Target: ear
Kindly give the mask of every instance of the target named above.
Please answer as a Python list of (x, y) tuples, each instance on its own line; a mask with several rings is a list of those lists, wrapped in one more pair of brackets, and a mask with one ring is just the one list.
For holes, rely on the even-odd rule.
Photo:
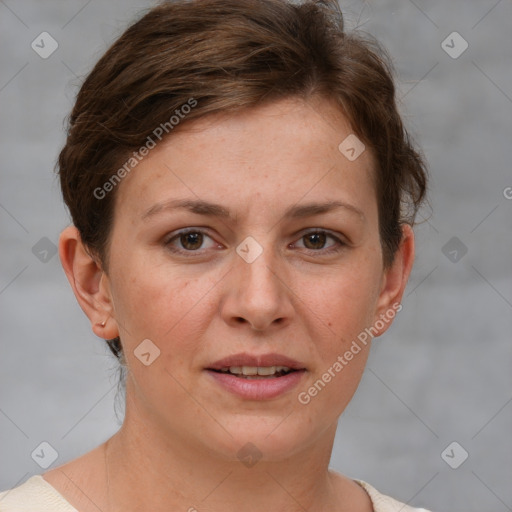
[(384, 270), (381, 290), (378, 298), (373, 327), (378, 333), (376, 336), (383, 334), (390, 326), (395, 316), (402, 308), (400, 303), (413, 265), (415, 248), (414, 239), (414, 233), (410, 225), (404, 224), (402, 227), (402, 237), (399, 248), (395, 254), (392, 264)]
[(119, 336), (118, 327), (112, 315), (113, 311), (113, 305), (108, 277), (99, 264), (86, 250), (82, 242), (78, 229), (72, 225), (63, 230), (59, 239), (59, 255), (64, 270), (80, 306), (90, 320), (93, 332), (99, 337), (105, 339), (111, 339)]

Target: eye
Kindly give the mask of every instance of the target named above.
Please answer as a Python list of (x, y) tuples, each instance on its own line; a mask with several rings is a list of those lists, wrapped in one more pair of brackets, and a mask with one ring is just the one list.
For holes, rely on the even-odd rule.
[[(199, 249), (206, 249), (214, 247), (216, 244), (210, 236), (203, 230), (196, 228), (189, 228), (176, 233), (165, 241), (165, 246), (169, 248), (172, 252), (182, 253), (199, 252)], [(206, 247), (202, 247), (206, 239), (212, 240), (211, 241), (210, 245)]]
[[(346, 244), (337, 237), (325, 230), (315, 229), (303, 234), (300, 240), (303, 241), (304, 248), (310, 251), (317, 252), (322, 252), (323, 254), (327, 254), (340, 251)], [(326, 248), (325, 246), (328, 240), (329, 238), (335, 242)]]
[[(214, 241), (205, 230), (198, 228), (188, 228), (171, 234), (164, 242), (165, 246), (174, 253), (182, 254), (201, 253), (206, 249), (221, 248), (222, 246)], [(313, 229), (303, 234), (299, 241), (290, 246), (294, 246), (302, 240), (303, 246), (297, 246), (315, 253), (328, 254), (338, 252), (346, 246), (338, 237), (322, 229)], [(329, 239), (334, 242), (325, 247)], [(210, 243), (205, 245), (209, 239)]]

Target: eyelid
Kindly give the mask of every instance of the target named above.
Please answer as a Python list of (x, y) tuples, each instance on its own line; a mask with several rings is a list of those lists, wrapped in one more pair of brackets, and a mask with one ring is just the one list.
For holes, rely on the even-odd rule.
[(307, 228), (299, 232), (300, 236), (305, 236), (309, 234), (316, 233), (323, 233), (334, 238), (339, 238), (341, 242), (342, 241), (344, 241), (340, 239), (343, 238), (342, 234), (335, 232), (325, 228), (318, 227), (315, 227), (311, 228)]
[(186, 227), (175, 230), (167, 234), (165, 238), (168, 240), (170, 240), (180, 235), (190, 233), (194, 233), (198, 232), (210, 236), (209, 234), (211, 230), (208, 228), (200, 226), (189, 226), (191, 227)]
[(314, 253), (323, 254), (327, 254), (338, 251), (349, 244), (343, 236), (326, 229), (322, 228), (308, 228), (300, 232), (298, 240), (310, 234), (318, 234), (316, 233), (324, 234), (332, 239), (336, 242), (335, 246), (325, 249), (318, 249), (318, 250), (303, 248), (306, 250)]

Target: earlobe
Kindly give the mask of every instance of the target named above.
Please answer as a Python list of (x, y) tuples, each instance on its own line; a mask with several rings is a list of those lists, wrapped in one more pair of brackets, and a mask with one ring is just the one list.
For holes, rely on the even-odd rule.
[[(402, 237), (400, 245), (395, 255), (393, 262), (384, 272), (382, 285), (377, 305), (375, 319), (375, 324), (380, 319), (379, 325), (384, 324), (378, 335), (379, 336), (385, 332), (391, 324), (396, 312), (401, 311), (401, 301), (412, 267), (414, 259), (414, 233), (410, 225), (404, 224), (402, 227)], [(382, 321), (383, 317), (390, 321)]]
[(59, 241), (59, 255), (64, 270), (80, 306), (89, 319), (94, 333), (104, 339), (112, 339), (119, 335), (116, 323), (112, 316), (113, 310), (112, 300), (108, 283), (108, 278), (102, 269), (98, 261), (88, 253), (81, 239), (78, 229), (72, 225), (62, 231)]

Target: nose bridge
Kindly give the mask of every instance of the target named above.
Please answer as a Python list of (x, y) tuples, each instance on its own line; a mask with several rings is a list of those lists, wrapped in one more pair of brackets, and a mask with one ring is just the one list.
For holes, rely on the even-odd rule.
[(256, 260), (251, 263), (241, 262), (239, 264), (240, 271), (242, 275), (241, 284), (254, 296), (259, 293), (269, 294), (268, 300), (275, 295), (279, 295), (280, 282), (277, 276), (278, 272), (276, 266), (275, 258), (270, 254), (272, 250), (267, 250), (259, 256)]
[(236, 249), (237, 254), (234, 263), (234, 271), (225, 310), (228, 319), (244, 319), (256, 329), (264, 329), (277, 320), (281, 321), (291, 315), (291, 305), (287, 290), (282, 281), (283, 277), (278, 276), (282, 268), (279, 261), (279, 257), (270, 242), (270, 237), (266, 237), (266, 242), (260, 244), (255, 238), (247, 237)]
[(243, 241), (236, 250), (242, 260), (237, 262), (237, 271), (240, 275), (240, 282), (242, 289), (247, 290), (249, 297), (256, 301), (263, 299), (267, 301), (275, 300), (280, 293), (280, 282), (277, 278), (278, 268), (277, 260), (274, 249), (268, 239), (265, 246), (259, 244), (255, 239)]

